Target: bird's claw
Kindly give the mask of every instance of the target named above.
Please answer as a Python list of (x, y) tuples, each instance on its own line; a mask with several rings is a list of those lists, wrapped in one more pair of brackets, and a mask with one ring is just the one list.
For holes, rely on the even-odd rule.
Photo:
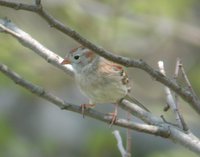
[(110, 123), (109, 127), (113, 127), (111, 126), (116, 122), (117, 118), (117, 112), (112, 112), (107, 114), (112, 117)]
[(81, 112), (83, 116), (84, 119), (85, 116), (85, 110), (95, 107), (95, 104), (81, 104), (80, 106), (81, 108)]

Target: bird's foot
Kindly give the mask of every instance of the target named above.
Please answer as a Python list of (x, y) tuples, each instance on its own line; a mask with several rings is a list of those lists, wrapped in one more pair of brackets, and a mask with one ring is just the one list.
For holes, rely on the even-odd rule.
[(81, 104), (80, 106), (81, 108), (81, 112), (83, 116), (84, 119), (85, 116), (85, 110), (95, 107), (95, 104)]
[(109, 127), (113, 127), (111, 126), (116, 122), (117, 118), (117, 112), (115, 111), (107, 114), (112, 117), (111, 118), (111, 119)]

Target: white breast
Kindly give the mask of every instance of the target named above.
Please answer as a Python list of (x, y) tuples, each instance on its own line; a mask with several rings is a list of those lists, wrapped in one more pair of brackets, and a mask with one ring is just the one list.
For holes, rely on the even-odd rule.
[(115, 76), (115, 79), (111, 77), (104, 76), (100, 76), (100, 75), (93, 72), (87, 73), (88, 72), (84, 72), (84, 73), (76, 75), (76, 80), (81, 90), (92, 102), (93, 103), (114, 103), (118, 101), (126, 95), (127, 95), (128, 91), (127, 86), (121, 83), (121, 77), (117, 78), (117, 80)]

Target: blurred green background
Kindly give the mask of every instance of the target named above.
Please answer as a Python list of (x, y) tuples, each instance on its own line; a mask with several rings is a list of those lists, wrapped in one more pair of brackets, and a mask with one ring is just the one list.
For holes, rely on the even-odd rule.
[[(181, 57), (186, 71), (194, 89), (199, 96), (200, 92), (200, 19), (200, 1), (196, 0), (96, 0), (49, 0), (47, 1), (42, 1), (45, 9), (59, 20), (73, 28), (79, 32), (86, 38), (114, 53), (131, 58), (142, 58), (157, 70), (157, 63), (160, 59), (164, 61), (166, 70), (168, 77), (172, 78), (174, 73), (176, 58)], [(97, 121), (87, 117), (84, 120), (81, 115), (66, 111), (62, 111), (50, 103), (41, 99), (16, 85), (0, 72), (0, 157), (68, 157), (112, 157), (110, 156), (120, 157), (112, 131), (119, 128), (125, 143), (125, 129), (115, 127), (109, 128), (108, 124)], [(0, 33), (0, 61), (7, 65), (28, 80), (45, 88), (61, 98), (76, 104), (86, 103), (88, 100), (79, 91), (71, 77), (46, 62), (30, 50), (24, 47), (12, 37), (8, 35)], [(15, 23), (22, 29), (27, 32), (44, 45), (63, 57), (70, 49), (80, 45), (67, 36), (48, 26), (46, 22), (34, 13), (23, 11), (18, 11), (0, 6), (0, 18), (7, 17)], [(154, 80), (141, 70), (131, 68), (127, 70), (133, 85), (133, 95), (150, 109), (157, 116), (164, 115), (167, 120), (175, 122), (174, 114), (170, 111), (163, 113), (163, 107), (166, 103), (162, 85)], [(133, 141), (132, 152), (134, 156), (147, 157), (196, 157), (197, 155), (184, 148), (165, 139), (133, 131), (132, 135)], [(191, 130), (200, 138), (200, 130), (199, 117), (187, 103), (181, 101), (181, 110)], [(107, 112), (112, 111), (113, 106), (109, 105), (97, 105), (96, 110), (103, 112)], [(34, 2), (30, 0), (18, 1), (32, 4)], [(119, 117), (124, 117), (125, 113), (120, 111)], [(138, 121), (134, 117), (133, 120)]]

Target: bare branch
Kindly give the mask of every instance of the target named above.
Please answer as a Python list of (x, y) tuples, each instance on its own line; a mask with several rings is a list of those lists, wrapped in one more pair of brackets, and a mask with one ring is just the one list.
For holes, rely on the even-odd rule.
[(177, 59), (179, 60), (178, 64), (179, 63), (178, 65), (180, 69), (184, 79), (189, 89), (193, 95), (197, 98), (196, 94), (193, 89), (191, 84), (187, 76), (183, 67), (183, 65), (181, 59)]
[(143, 70), (158, 81), (169, 87), (169, 88), (173, 90), (177, 93), (186, 101), (191, 104), (191, 105), (198, 114), (200, 114), (200, 100), (196, 97), (190, 92), (180, 87), (179, 85), (168, 78), (164, 76), (158, 71), (155, 70), (150, 66), (142, 60), (131, 59), (117, 55), (112, 54), (111, 52), (107, 51), (101, 47), (98, 46), (94, 44), (80, 35), (79, 33), (67, 26), (63, 24), (50, 15), (40, 6), (28, 5), (15, 2), (11, 2), (0, 0), (0, 5), (16, 9), (26, 10), (27, 11), (31, 11), (37, 13), (43, 18), (53, 27), (69, 36), (81, 44), (89, 48), (95, 52), (96, 53), (110, 60), (128, 67), (133, 67), (138, 68)]
[[(146, 71), (149, 75), (153, 77), (158, 81), (162, 83), (170, 88), (180, 95), (183, 99), (192, 104), (192, 106), (200, 115), (200, 103), (197, 97), (193, 93), (182, 88), (175, 82), (171, 80), (166, 77), (160, 72), (155, 70), (145, 62), (141, 60), (132, 60), (128, 58), (115, 55), (96, 45), (84, 38), (78, 33), (69, 27), (61, 23), (55, 19), (44, 10), (41, 5), (29, 5), (20, 3), (4, 1), (0, 0), (0, 5), (16, 9), (31, 11), (37, 13), (48, 22), (51, 26), (73, 38), (81, 44), (89, 48), (98, 54), (108, 59), (121, 64), (128, 67), (135, 67)], [(136, 105), (124, 99), (120, 107), (128, 111), (133, 115), (143, 120), (146, 124), (137, 123), (128, 121), (124, 119), (117, 119), (114, 125), (116, 125), (134, 130), (163, 137), (175, 141), (197, 153), (198, 155), (200, 152), (200, 142), (198, 138), (191, 133), (190, 134), (183, 132), (174, 126), (170, 124), (165, 122), (162, 118), (155, 116)], [(62, 58), (47, 49), (28, 34), (18, 28), (12, 23), (10, 21), (3, 19), (5, 20), (0, 20), (0, 31), (10, 34), (14, 37), (19, 40), (20, 43), (29, 48), (42, 57), (47, 61), (59, 68), (72, 75), (74, 70), (69, 67), (65, 67), (60, 65)], [(68, 103), (50, 93), (42, 88), (31, 83), (27, 81), (22, 78), (17, 74), (9, 69), (4, 65), (0, 63), (0, 70), (8, 77), (21, 86), (25, 88), (35, 94), (51, 102), (56, 105), (62, 109), (69, 110), (74, 112), (81, 113), (81, 110), (79, 106)], [(90, 109), (85, 112), (85, 114), (93, 118), (109, 123), (112, 118), (105, 115), (94, 110)]]
[(36, 6), (40, 6), (41, 4), (41, 0), (35, 0), (35, 2)]
[[(172, 109), (175, 114), (176, 118), (176, 120), (180, 128), (182, 129), (184, 128), (183, 125), (181, 118), (182, 120), (182, 116), (180, 116), (180, 113), (178, 107), (177, 109), (177, 105), (172, 95), (171, 90), (167, 87), (165, 85), (165, 92), (167, 100), (167, 104), (169, 104), (171, 109)], [(164, 75), (166, 75), (164, 67), (164, 65), (163, 61), (159, 61), (158, 64), (158, 68), (159, 66), (160, 72)]]
[(125, 110), (129, 111), (131, 114), (140, 119), (146, 123), (151, 125), (155, 125), (157, 126), (161, 125), (165, 123), (162, 118), (158, 117), (153, 115), (152, 113), (148, 112), (134, 103), (129, 101), (125, 99), (123, 99), (121, 105), (120, 103), (120, 107), (124, 109)]
[[(175, 102), (178, 112), (180, 119), (181, 120), (182, 128), (184, 131), (188, 131), (189, 129), (189, 128), (186, 123), (181, 113), (179, 112), (180, 110), (179, 105), (180, 107), (178, 96), (175, 92), (174, 95)], [(179, 72), (180, 66), (179, 67), (180, 63), (180, 59), (178, 58), (177, 58), (175, 70), (174, 78), (177, 83), (177, 81)]]
[(39, 7), (38, 9), (38, 6), (26, 4), (15, 2), (8, 1), (0, 0), (0, 5), (11, 8), (18, 10), (22, 10), (31, 11), (35, 12), (38, 11)]
[[(147, 123), (152, 125), (161, 126), (165, 127), (169, 129), (170, 134), (169, 138), (173, 140), (173, 141), (178, 143), (195, 152), (200, 153), (200, 140), (195, 136), (191, 133), (185, 133), (168, 123), (164, 121), (163, 120), (162, 118), (158, 117), (155, 116), (151, 114), (151, 113), (144, 110), (135, 104), (130, 102), (126, 100), (124, 100), (122, 101), (123, 105), (120, 105), (120, 107), (127, 110), (135, 116)], [(190, 144), (187, 143), (189, 142)]]
[(9, 34), (16, 38), (22, 45), (32, 50), (37, 54), (47, 61), (47, 62), (52, 64), (58, 68), (62, 70), (68, 74), (71, 75), (73, 75), (73, 69), (71, 65), (67, 65), (63, 66), (60, 64), (63, 60), (63, 58), (59, 56), (45, 47), (36, 40), (34, 39), (28, 34), (22, 30), (18, 28), (15, 24), (11, 23), (9, 20), (5, 19), (0, 19), (0, 32), (8, 33)]
[[(117, 119), (114, 125), (120, 126), (126, 128), (128, 128), (142, 132), (159, 136), (170, 139), (173, 141), (175, 141), (197, 153), (198, 155), (200, 152), (200, 141), (197, 137), (192, 134), (187, 134), (181, 131), (175, 127), (171, 125), (166, 123), (161, 119), (152, 115), (152, 114), (148, 112), (136, 105), (126, 100), (122, 100), (123, 106), (121, 104), (120, 106), (126, 109), (132, 113), (134, 115), (138, 117), (142, 117), (142, 120), (146, 121), (149, 123), (155, 124), (156, 125), (151, 125), (138, 123), (134, 122), (128, 122), (127, 120), (123, 119)], [(19, 75), (11, 70), (6, 66), (2, 64), (0, 64), (0, 71), (16, 83), (34, 94), (38, 95), (39, 97), (43, 98), (59, 107), (59, 108), (75, 112), (81, 114), (81, 107), (74, 105), (63, 100), (55, 96), (43, 88), (33, 84), (25, 80)], [(85, 111), (85, 115), (101, 121), (109, 123), (110, 122), (112, 117), (110, 117), (105, 114), (100, 113), (92, 109), (90, 109)]]
[(114, 130), (113, 133), (117, 141), (117, 145), (122, 157), (128, 157), (127, 154), (126, 150), (124, 148), (123, 144), (122, 139), (118, 130)]
[[(0, 71), (6, 75), (6, 76), (12, 80), (17, 84), (21, 86), (34, 94), (47, 100), (51, 102), (57, 106), (61, 109), (67, 110), (82, 114), (82, 111), (80, 106), (74, 105), (63, 100), (55, 96), (43, 88), (33, 84), (32, 83), (25, 80), (18, 74), (9, 69), (8, 67), (2, 64), (0, 64)], [(164, 137), (170, 136), (168, 134), (168, 130), (164, 128), (150, 125), (136, 123), (130, 122), (124, 119), (118, 119), (114, 124), (123, 127), (128, 128), (142, 132), (145, 132), (151, 134), (153, 134)], [(103, 114), (91, 109), (87, 110), (85, 110), (85, 115), (105, 122), (110, 123), (111, 119), (111, 117), (106, 114)]]
[[(131, 131), (128, 127), (126, 133), (126, 153), (127, 151), (126, 155), (127, 153), (126, 157), (131, 157), (131, 152), (132, 140), (132, 136)], [(130, 112), (127, 111), (127, 121), (131, 121), (131, 116)]]

